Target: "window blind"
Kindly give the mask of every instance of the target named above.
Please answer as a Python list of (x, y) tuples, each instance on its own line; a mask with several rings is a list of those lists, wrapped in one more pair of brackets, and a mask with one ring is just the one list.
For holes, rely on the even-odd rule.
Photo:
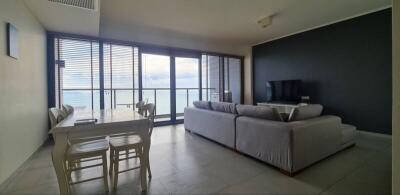
[[(211, 101), (231, 101), (235, 103), (240, 103), (242, 98), (241, 91), (242, 90), (241, 83), (241, 59), (239, 58), (228, 57), (203, 54), (202, 57), (202, 100)], [(228, 92), (225, 95), (224, 92)]]
[[(79, 109), (100, 109), (100, 96), (104, 94), (104, 109), (130, 108), (134, 109), (134, 104), (139, 101), (139, 95), (143, 96), (143, 100), (156, 103), (157, 112), (159, 116), (171, 114), (170, 108), (175, 107), (175, 114), (182, 112), (183, 108), (177, 106), (176, 102), (191, 102), (193, 98), (189, 96), (184, 100), (175, 99), (175, 103), (171, 99), (171, 94), (179, 95), (179, 87), (184, 88), (190, 83), (182, 80), (187, 74), (179, 75), (188, 68), (180, 63), (179, 59), (185, 57), (180, 57), (175, 53), (169, 53), (161, 55), (139, 52), (139, 48), (133, 45), (110, 42), (101, 42), (102, 48), (97, 38), (90, 40), (71, 37), (57, 36), (54, 39), (55, 90), (56, 106), (61, 107), (62, 104), (69, 104)], [(201, 67), (202, 99), (210, 101), (227, 101), (223, 91), (231, 92), (231, 102), (240, 103), (242, 98), (241, 94), (242, 88), (241, 84), (242, 64), (242, 59), (223, 55), (204, 53), (201, 57)], [(175, 69), (175, 86), (170, 89), (170, 69), (173, 65)], [(139, 78), (142, 78), (143, 88), (139, 90)], [(103, 75), (100, 75), (100, 64), (103, 64)], [(100, 82), (101, 78), (105, 88), (100, 90)], [(155, 88), (166, 88), (161, 90), (155, 92)], [(171, 57), (176, 58), (171, 66)], [(198, 85), (188, 86), (196, 89)], [(104, 56), (100, 60), (100, 53)], [(139, 74), (140, 69), (144, 74)], [(154, 101), (157, 96), (159, 101)], [(160, 85), (162, 83), (167, 85)], [(195, 91), (193, 93), (200, 93)]]
[[(220, 63), (221, 65), (220, 57), (218, 56), (209, 55), (203, 54), (202, 57), (202, 82), (203, 94), (203, 100), (212, 101), (220, 101), (221, 96), (220, 91), (221, 86), (220, 68), (221, 70)], [(206, 98), (205, 100), (204, 98), (205, 96)]]
[(104, 63), (104, 86), (105, 108), (134, 108), (134, 104), (139, 100), (138, 97), (138, 48), (136, 47), (122, 45), (110, 44), (105, 43), (103, 47)]
[(234, 103), (240, 104), (242, 98), (241, 97), (241, 60), (238, 58), (225, 57), (224, 66), (224, 72), (225, 72), (224, 76), (224, 80), (225, 86), (224, 90), (228, 93), (227, 96), (229, 96), (230, 101)]
[(99, 109), (99, 43), (92, 41), (69, 39), (64, 39), (60, 38), (56, 40), (57, 59), (56, 67), (57, 85), (59, 105), (64, 104), (69, 104), (75, 107), (83, 109)]

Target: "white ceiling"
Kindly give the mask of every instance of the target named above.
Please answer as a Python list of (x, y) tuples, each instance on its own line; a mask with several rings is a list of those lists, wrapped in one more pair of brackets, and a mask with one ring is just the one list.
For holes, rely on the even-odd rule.
[[(250, 46), (266, 41), (337, 21), (389, 7), (392, 0), (101, 0), (100, 11), (96, 12), (68, 6), (61, 6), (45, 0), (25, 0), (27, 5), (48, 30), (90, 35), (103, 35), (109, 38), (140, 39), (136, 41), (154, 40), (159, 43), (161, 39), (170, 39), (184, 41), (190, 39), (195, 39), (199, 42), (213, 42), (230, 43), (234, 45)], [(257, 21), (261, 16), (273, 15), (272, 25), (264, 29), (257, 25)], [(169, 44), (163, 40), (161, 44)]]
[[(103, 0), (101, 8), (101, 24), (117, 23), (136, 28), (151, 28), (164, 30), (216, 40), (233, 42), (243, 44), (251, 45), (299, 31), (346, 18), (380, 8), (387, 7), (391, 4), (391, 0), (111, 0)], [(261, 17), (267, 15), (274, 15), (272, 25), (264, 29), (260, 28), (257, 24), (257, 20)]]

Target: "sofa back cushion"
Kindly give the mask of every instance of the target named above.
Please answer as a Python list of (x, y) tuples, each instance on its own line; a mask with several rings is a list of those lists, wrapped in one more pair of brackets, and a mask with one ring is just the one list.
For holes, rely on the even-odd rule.
[(229, 113), (233, 114), (237, 114), (236, 108), (236, 104), (235, 103), (221, 102), (211, 102), (211, 109), (215, 111)]
[(203, 109), (205, 109), (210, 110), (211, 108), (210, 102), (208, 101), (194, 101), (193, 104), (196, 108)]
[(258, 118), (275, 121), (283, 121), (280, 114), (279, 113), (276, 108), (273, 108), (265, 106), (261, 106), (245, 105), (237, 105), (236, 108), (239, 115), (253, 117)]
[(288, 121), (297, 121), (309, 119), (317, 117), (321, 115), (323, 108), (323, 106), (319, 104), (309, 104), (311, 105), (302, 106), (295, 108), (290, 113)]

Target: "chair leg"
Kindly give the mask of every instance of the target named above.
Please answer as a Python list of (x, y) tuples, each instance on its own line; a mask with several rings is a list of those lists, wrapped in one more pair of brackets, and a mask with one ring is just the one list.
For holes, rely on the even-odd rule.
[(113, 167), (114, 167), (114, 172), (113, 176), (114, 174), (113, 181), (113, 189), (116, 190), (117, 188), (118, 179), (119, 165), (119, 151), (117, 150), (115, 150), (114, 155), (114, 159), (115, 159)]
[(148, 163), (148, 168), (147, 166), (148, 174), (149, 174), (148, 177), (151, 178), (152, 178), (152, 175), (150, 167), (150, 163)]
[(110, 149), (110, 163), (109, 174), (111, 177), (113, 172), (114, 158), (114, 151), (111, 147)]
[[(143, 146), (139, 146), (137, 149), (139, 158), (140, 160), (140, 165), (142, 169), (143, 167), (143, 163), (142, 165), (143, 159), (143, 150), (144, 152)], [(150, 166), (149, 160), (148, 162), (147, 171), (149, 175), (148, 176), (150, 179), (152, 176)]]
[(103, 164), (103, 173), (104, 183), (105, 191), (108, 192), (109, 190), (108, 182), (107, 165), (107, 158), (106, 154), (103, 154), (102, 158)]
[(72, 177), (71, 174), (72, 176), (72, 171), (68, 170), (67, 169), (68, 181), (70, 183), (72, 183)]
[[(138, 148), (134, 148), (133, 151), (134, 151), (134, 155), (137, 156), (138, 156)], [(137, 158), (134, 158), (135, 162), (136, 164), (137, 162)]]
[[(149, 155), (147, 160), (148, 164), (147, 169), (149, 175), (147, 176), (150, 178), (152, 178), (152, 175), (150, 167)], [(141, 154), (143, 157), (143, 152), (144, 150), (143, 146), (139, 148), (141, 148)]]
[(68, 181), (68, 183), (71, 183), (72, 182), (72, 178), (71, 174), (72, 176), (72, 171), (70, 170), (74, 167), (72, 167), (72, 163), (70, 163), (67, 161), (65, 161), (66, 166), (65, 164), (65, 166), (67, 171), (66, 170)]

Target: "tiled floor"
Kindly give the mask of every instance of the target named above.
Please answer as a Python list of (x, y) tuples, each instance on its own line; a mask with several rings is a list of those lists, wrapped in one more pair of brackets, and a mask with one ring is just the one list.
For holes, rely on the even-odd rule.
[[(239, 154), (196, 135), (185, 132), (182, 125), (155, 128), (152, 141), (150, 158), (153, 178), (149, 183), (149, 194), (207, 194), (211, 193), (224, 194), (389, 194), (391, 189), (391, 139), (369, 134), (359, 134), (357, 141), (357, 145), (325, 160), (305, 170), (294, 177), (285, 176), (278, 171), (264, 164)], [(2, 194), (58, 194), (58, 187), (54, 170), (52, 166), (50, 152), (53, 144), (49, 143), (45, 146), (28, 161), (24, 167), (19, 170), (12, 182), (6, 186)], [(120, 175), (118, 190), (112, 194), (140, 194), (139, 171), (131, 171)], [(73, 193), (78, 194), (96, 194), (103, 193), (103, 180), (98, 180), (73, 186)], [(101, 168), (96, 168), (82, 173), (82, 177), (101, 175)]]

